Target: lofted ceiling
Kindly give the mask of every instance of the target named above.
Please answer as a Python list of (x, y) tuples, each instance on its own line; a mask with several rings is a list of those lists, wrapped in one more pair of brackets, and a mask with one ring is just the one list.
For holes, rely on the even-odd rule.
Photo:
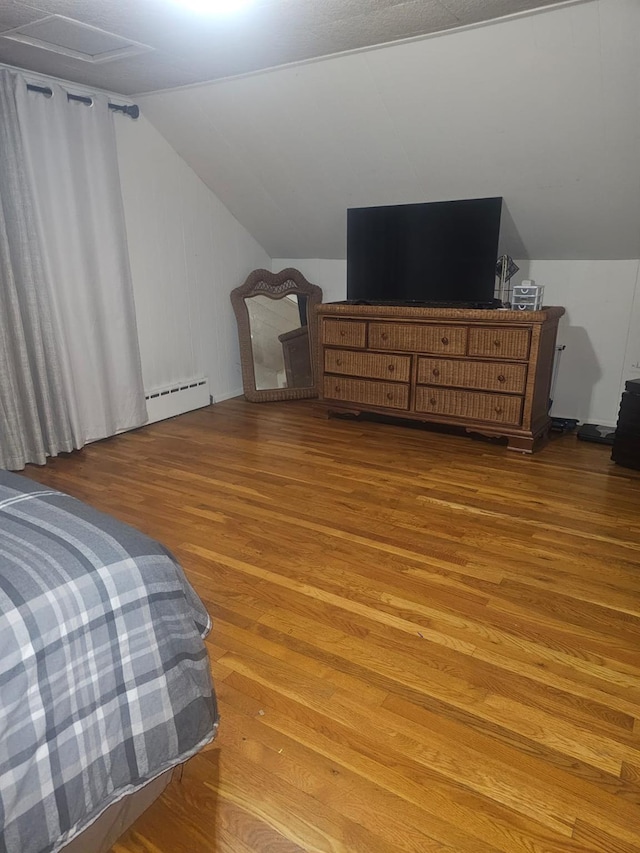
[[(347, 207), (504, 195), (517, 233), (512, 254), (539, 259), (612, 259), (640, 257), (640, 0), (582, 0), (566, 3), (507, 0), (255, 0), (241, 16), (206, 20), (179, 9), (174, 0), (0, 0), (0, 61), (122, 94), (136, 94), (144, 114), (273, 258), (344, 258)], [(88, 32), (84, 59), (4, 38), (1, 33), (57, 13), (105, 30), (107, 34)], [(84, 38), (80, 31), (59, 38), (79, 50)], [(36, 32), (58, 32), (59, 21), (36, 25)], [(484, 26), (465, 26), (509, 14)]]
[[(562, 3), (567, 0), (251, 0), (243, 11), (223, 16), (203, 16), (182, 8), (177, 0), (7, 0), (0, 0), (0, 62), (123, 94), (134, 94), (223, 78), (356, 49), (453, 29)], [(132, 51), (97, 62), (90, 59), (98, 34), (84, 30), (89, 43), (88, 57), (54, 52), (23, 38), (17, 42), (11, 30), (55, 14), (102, 29), (116, 44), (124, 38), (146, 48), (145, 52)], [(83, 33), (79, 31), (66, 36), (67, 41), (76, 45)], [(54, 24), (64, 42), (60, 20)]]
[(139, 100), (144, 113), (273, 258), (344, 258), (347, 207), (504, 195), (522, 243), (516, 240), (512, 254), (544, 259), (640, 258), (640, 3), (636, 0), (597, 0), (480, 27), (231, 80), (145, 96)]

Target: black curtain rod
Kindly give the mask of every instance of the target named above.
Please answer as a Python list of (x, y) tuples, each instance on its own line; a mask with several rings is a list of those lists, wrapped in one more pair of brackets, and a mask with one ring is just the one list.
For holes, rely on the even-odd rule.
[[(139, 106), (135, 104), (129, 105), (116, 104), (109, 102), (108, 108), (116, 112), (120, 112), (129, 116), (134, 119), (138, 118), (140, 113)], [(47, 96), (52, 96), (53, 92), (51, 88), (32, 84), (27, 84), (27, 89), (31, 91), (38, 92)], [(78, 101), (87, 105), (92, 105), (92, 97), (78, 95), (67, 93), (67, 100)]]

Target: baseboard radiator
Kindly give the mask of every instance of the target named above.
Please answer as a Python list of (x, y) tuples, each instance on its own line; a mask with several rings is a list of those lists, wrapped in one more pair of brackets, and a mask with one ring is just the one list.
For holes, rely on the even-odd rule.
[(174, 384), (147, 392), (145, 396), (149, 419), (147, 423), (152, 423), (179, 415), (209, 405), (211, 401), (208, 378), (198, 378)]

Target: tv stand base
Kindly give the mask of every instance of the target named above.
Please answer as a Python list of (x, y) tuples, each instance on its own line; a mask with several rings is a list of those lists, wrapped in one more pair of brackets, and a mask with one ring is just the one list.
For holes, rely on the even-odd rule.
[(330, 413), (354, 416), (368, 414), (387, 419), (412, 420), (505, 440), (509, 450), (529, 455), (544, 445), (550, 431), (549, 396), (558, 320), (565, 313), (563, 308), (546, 308), (536, 312), (362, 305), (335, 303), (318, 305), (319, 339), (318, 365), (319, 391)]
[(542, 448), (548, 439), (549, 429), (545, 429), (542, 433), (536, 436), (510, 435), (504, 435), (493, 432), (487, 432), (480, 429), (475, 429), (468, 426), (465, 430), (468, 434), (482, 435), (486, 437), (504, 437), (507, 441), (507, 449), (525, 454), (530, 454)]

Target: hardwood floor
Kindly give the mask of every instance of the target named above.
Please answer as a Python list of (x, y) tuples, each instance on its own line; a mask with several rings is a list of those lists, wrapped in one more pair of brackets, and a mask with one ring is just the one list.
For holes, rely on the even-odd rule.
[(300, 853), (306, 851), (329, 853), (640, 853), (640, 474), (611, 464), (609, 448), (561, 437), (533, 458), (511, 453), (501, 446), (396, 425), (325, 419), (316, 403), (250, 404), (235, 400), (106, 441), (27, 472), (29, 476), (77, 496), (162, 540), (175, 552), (215, 620), (208, 646), (223, 719), (216, 743), (187, 764), (182, 782), (171, 787), (114, 848), (114, 853)]

